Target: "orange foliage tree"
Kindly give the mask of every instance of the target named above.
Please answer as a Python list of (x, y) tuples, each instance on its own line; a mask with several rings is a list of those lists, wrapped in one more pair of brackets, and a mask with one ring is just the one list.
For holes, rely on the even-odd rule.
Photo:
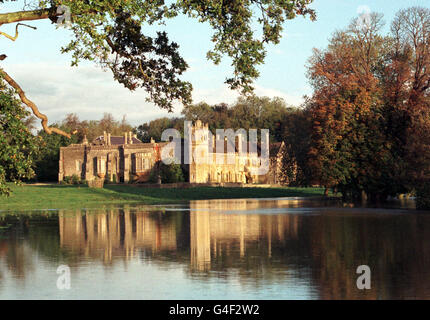
[(430, 168), (430, 133), (429, 100), (428, 96), (430, 85), (429, 46), (430, 10), (416, 7), (400, 11), (393, 22), (390, 36), (381, 36), (380, 31), (383, 24), (381, 14), (372, 14), (365, 24), (359, 18), (354, 20), (346, 30), (335, 33), (326, 50), (316, 50), (309, 61), (308, 76), (315, 91), (309, 102), (309, 109), (313, 127), (309, 157), (309, 163), (315, 182), (328, 187), (337, 187), (346, 198), (360, 198), (365, 195), (375, 199), (397, 194), (414, 188), (418, 180), (426, 177)]

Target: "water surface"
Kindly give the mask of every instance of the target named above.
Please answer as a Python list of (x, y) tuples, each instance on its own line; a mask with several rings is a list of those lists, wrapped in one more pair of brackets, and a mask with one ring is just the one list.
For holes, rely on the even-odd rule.
[[(400, 299), (430, 298), (430, 214), (409, 209), (357, 208), (344, 208), (341, 203), (287, 199), (248, 200), (226, 200), (192, 201), (188, 205), (155, 207), (139, 206), (108, 207), (97, 209), (67, 210), (0, 213), (0, 299)], [(360, 265), (369, 265), (372, 274), (370, 290), (358, 290), (356, 269)], [(57, 285), (57, 269), (61, 264), (70, 267), (71, 290), (58, 290)]]

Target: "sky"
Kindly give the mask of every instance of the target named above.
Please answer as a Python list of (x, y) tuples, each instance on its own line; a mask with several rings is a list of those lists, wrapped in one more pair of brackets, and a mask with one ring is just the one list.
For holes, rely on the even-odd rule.
[[(181, 104), (176, 104), (172, 114), (145, 101), (147, 95), (143, 89), (131, 92), (113, 80), (111, 72), (102, 70), (93, 64), (85, 62), (76, 67), (70, 67), (71, 56), (60, 53), (60, 48), (71, 40), (71, 33), (63, 28), (58, 28), (48, 20), (28, 22), (38, 30), (21, 27), (18, 39), (14, 42), (0, 36), (0, 54), (5, 54), (9, 57), (1, 63), (1, 67), (18, 82), (31, 100), (37, 104), (41, 112), (47, 115), (50, 123), (60, 121), (69, 113), (77, 113), (81, 120), (96, 120), (101, 118), (104, 113), (111, 113), (118, 121), (124, 116), (134, 126), (157, 118), (179, 116), (182, 108)], [(314, 23), (307, 18), (299, 17), (284, 24), (283, 38), (279, 44), (268, 46), (265, 64), (259, 67), (260, 76), (255, 82), (255, 93), (260, 96), (281, 97), (290, 105), (300, 105), (304, 95), (310, 95), (312, 90), (306, 77), (306, 64), (314, 48), (325, 48), (332, 33), (345, 27), (366, 8), (383, 14), (386, 24), (384, 32), (389, 32), (389, 25), (398, 10), (413, 6), (430, 7), (430, 0), (314, 0), (311, 7), (316, 10), (317, 19)], [(227, 57), (218, 67), (206, 59), (206, 52), (212, 48), (211, 36), (212, 32), (209, 26), (185, 17), (177, 17), (159, 29), (168, 33), (170, 39), (180, 45), (180, 52), (191, 68), (182, 77), (193, 84), (193, 103), (204, 101), (211, 104), (224, 102), (231, 104), (237, 99), (238, 93), (229, 89), (224, 83), (225, 79), (231, 75), (232, 69)], [(0, 4), (0, 13), (22, 10), (22, 0), (16, 4)], [(3, 25), (0, 30), (14, 35), (15, 25)], [(143, 30), (147, 30), (148, 26), (143, 26)]]

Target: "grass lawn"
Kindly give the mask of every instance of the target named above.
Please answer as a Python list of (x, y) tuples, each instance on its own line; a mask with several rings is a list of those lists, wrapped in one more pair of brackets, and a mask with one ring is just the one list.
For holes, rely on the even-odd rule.
[(102, 189), (93, 189), (86, 186), (50, 185), (25, 185), (19, 186), (11, 185), (13, 193), (9, 198), (0, 195), (0, 211), (11, 210), (50, 209), (92, 207), (108, 204), (122, 204), (126, 203), (155, 204), (182, 203), (191, 200), (216, 199), (264, 198), (279, 197), (317, 197), (323, 196), (324, 189), (320, 188), (240, 188), (218, 187), (200, 187), (176, 189), (166, 189), (137, 187), (128, 185), (107, 185)]

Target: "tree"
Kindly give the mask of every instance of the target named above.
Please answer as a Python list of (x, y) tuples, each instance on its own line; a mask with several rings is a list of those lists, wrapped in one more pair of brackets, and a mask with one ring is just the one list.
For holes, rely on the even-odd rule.
[(312, 175), (309, 166), (309, 154), (312, 129), (312, 123), (309, 109), (305, 107), (299, 108), (289, 108), (281, 121), (280, 129), (281, 133), (281, 141), (284, 141), (286, 145), (286, 154), (284, 155), (285, 163), (283, 163), (284, 171), (295, 174), (289, 174), (290, 177), (294, 177), (294, 179), (290, 179), (290, 184), (301, 186), (307, 186), (311, 185)]
[(24, 124), (29, 130), (30, 132), (36, 129), (36, 126), (37, 118), (32, 115), (30, 115), (30, 116), (22, 120)]
[(142, 141), (147, 143), (150, 142), (151, 138), (158, 142), (161, 141), (161, 137), (164, 130), (172, 128), (176, 128), (179, 132), (183, 133), (183, 118), (171, 118), (163, 117), (138, 126), (137, 131), (138, 138)]
[(0, 81), (0, 194), (10, 195), (10, 188), (6, 185), (6, 181), (10, 181), (18, 183), (25, 179), (29, 179), (33, 177), (34, 173), (32, 166), (32, 162), (38, 151), (37, 142), (36, 138), (30, 133), (28, 128), (24, 124), (23, 120), (29, 116), (29, 112), (25, 111), (10, 89), (6, 88), (4, 82)]
[(176, 183), (185, 181), (184, 174), (182, 170), (181, 165), (173, 163), (168, 165), (163, 163), (162, 161), (158, 161), (151, 172), (150, 176), (149, 181), (153, 183), (158, 183), (158, 177), (160, 177), (162, 183)]
[(391, 33), (387, 36), (380, 35), (381, 17), (375, 13), (364, 27), (355, 21), (347, 30), (339, 32), (333, 37), (328, 48), (324, 51), (316, 51), (310, 61), (309, 76), (315, 91), (309, 105), (312, 117), (313, 125), (310, 159), (313, 175), (321, 183), (330, 187), (339, 187), (344, 195), (359, 198), (364, 193), (374, 198), (383, 198), (412, 190), (430, 178), (430, 110), (429, 106), (430, 78), (429, 68), (430, 64), (430, 9), (414, 7), (398, 12), (391, 26)]
[(309, 77), (315, 90), (310, 103), (313, 130), (310, 152), (310, 165), (317, 182), (328, 187), (338, 187), (344, 196), (359, 198), (364, 193), (376, 198), (397, 193), (399, 185), (392, 170), (395, 162), (391, 148), (392, 144), (385, 130), (386, 122), (381, 87), (375, 72), (379, 68), (387, 52), (388, 40), (379, 34), (382, 25), (382, 17), (374, 13), (366, 26), (362, 26), (356, 18), (346, 30), (335, 33), (326, 51), (315, 50), (309, 64)]
[(412, 7), (398, 12), (391, 26), (393, 45), (390, 58), (390, 62), (385, 74), (387, 86), (393, 88), (388, 91), (387, 98), (391, 105), (397, 112), (402, 122), (400, 128), (402, 132), (404, 147), (404, 159), (407, 164), (406, 173), (409, 184), (414, 185), (418, 180), (430, 179), (430, 70), (430, 9), (421, 7)]
[(268, 97), (259, 97), (252, 95), (250, 96), (240, 96), (234, 104), (230, 106), (224, 103), (212, 106), (203, 102), (196, 104), (184, 106), (182, 113), (186, 120), (193, 121), (200, 120), (208, 124), (211, 131), (215, 133), (215, 129), (226, 128), (230, 128), (235, 130), (242, 128), (248, 131), (250, 129), (269, 129), (271, 141), (283, 141), (283, 132), (282, 123), (289, 112), (295, 108), (288, 106), (282, 98), (276, 97), (272, 99)]

